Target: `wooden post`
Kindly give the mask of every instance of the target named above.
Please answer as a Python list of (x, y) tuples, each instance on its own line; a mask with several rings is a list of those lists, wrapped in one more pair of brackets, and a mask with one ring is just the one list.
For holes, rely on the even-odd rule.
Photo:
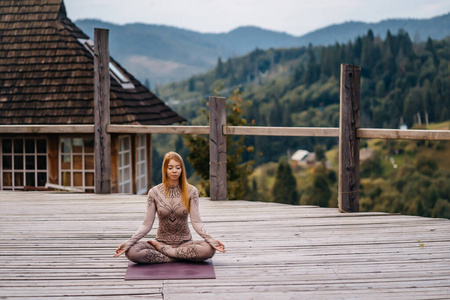
[(360, 81), (361, 67), (343, 64), (341, 64), (340, 106), (339, 150), (339, 174), (338, 197), (339, 212), (359, 212), (359, 149), (360, 141), (357, 137), (357, 131), (360, 126)]
[(108, 38), (109, 30), (96, 28), (94, 30), (94, 112), (95, 134), (95, 184), (95, 193), (100, 194), (107, 194), (111, 193), (111, 140), (110, 135), (106, 131), (106, 127), (110, 122), (110, 85), (109, 62), (109, 53)]
[(227, 171), (226, 167), (227, 159), (226, 139), (223, 133), (223, 128), (226, 124), (226, 99), (221, 97), (209, 97), (210, 119), (210, 194), (211, 200), (227, 200)]
[(59, 144), (58, 135), (54, 134), (50, 134), (48, 137), (48, 145), (47, 143), (48, 151), (48, 182), (54, 184), (59, 184), (58, 180), (60, 175), (59, 173), (58, 158), (58, 154)]
[(152, 158), (152, 134), (147, 134), (146, 137), (146, 149), (147, 169), (147, 190), (149, 190), (152, 186), (152, 163), (153, 165)]

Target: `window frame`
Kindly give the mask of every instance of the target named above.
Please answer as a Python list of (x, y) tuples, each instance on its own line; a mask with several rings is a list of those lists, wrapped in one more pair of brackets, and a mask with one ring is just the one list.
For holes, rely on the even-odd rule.
[[(94, 137), (78, 136), (60, 136), (58, 140), (58, 181), (59, 185), (66, 187), (70, 187), (82, 190), (84, 192), (95, 192), (95, 144)], [(73, 152), (73, 139), (82, 139), (81, 152)], [(62, 145), (62, 139), (70, 139), (70, 152), (63, 152)], [(93, 143), (93, 152), (85, 152), (85, 140), (92, 139)], [(74, 185), (74, 173), (81, 173), (82, 179), (82, 186)], [(81, 156), (81, 169), (74, 169), (74, 156)], [(63, 160), (63, 156), (70, 156), (70, 168), (62, 168)], [(65, 185), (63, 179), (63, 172), (70, 173), (70, 185)], [(91, 186), (86, 185), (86, 174), (89, 174), (92, 173), (93, 181), (93, 185)], [(92, 169), (85, 168), (86, 164), (86, 157), (92, 157), (92, 163), (93, 161)]]
[[(110, 59), (109, 62), (109, 67), (110, 75), (125, 89), (135, 89), (134, 85), (128, 77), (118, 66), (114, 61)], [(94, 43), (91, 39), (86, 39), (78, 38), (79, 43), (83, 45), (94, 58), (95, 53), (94, 48)]]
[[(118, 179), (119, 193), (127, 193), (131, 194), (133, 189), (132, 186), (133, 181), (132, 166), (132, 151), (133, 149), (131, 141), (132, 140), (130, 135), (122, 135), (124, 136), (119, 136), (118, 141), (119, 145), (118, 150)], [(124, 139), (128, 139), (128, 150), (122, 149), (121, 141), (126, 140)], [(129, 167), (129, 179), (124, 179), (123, 172), (124, 174)], [(124, 165), (126, 154), (128, 154), (128, 164)], [(127, 184), (129, 184), (129, 189), (125, 189)]]
[[(49, 171), (48, 170), (49, 163), (48, 152), (48, 137), (43, 137), (16, 136), (18, 137), (0, 137), (0, 155), (1, 159), (0, 164), (1, 168), (0, 177), (0, 190), (9, 190), (9, 191), (24, 190), (25, 186), (38, 187), (43, 187), (46, 185), (39, 185), (39, 173), (45, 173), (45, 183), (48, 182)], [(6, 155), (11, 156), (11, 169), (4, 170), (3, 161), (5, 153), (3, 153), (3, 144), (4, 140), (11, 140), (11, 153), (6, 153)], [(6, 186), (6, 189), (3, 183), (4, 173), (11, 173), (11, 186)], [(15, 156), (23, 156), (22, 161), (22, 169), (15, 169)], [(38, 169), (38, 156), (45, 156), (45, 169)], [(26, 140), (34, 140), (34, 147), (33, 152), (27, 152), (26, 145)], [(45, 152), (38, 152), (37, 141), (40, 140), (45, 140)], [(34, 169), (27, 169), (27, 157), (33, 156), (34, 160)], [(23, 185), (21, 186), (16, 186), (15, 173), (21, 173)], [(16, 140), (22, 140), (22, 152), (16, 152), (14, 142)], [(28, 185), (27, 173), (34, 174), (34, 185)]]
[[(147, 163), (147, 136), (144, 134), (139, 134), (135, 136), (137, 140), (136, 155), (136, 194), (143, 194), (147, 192), (147, 180), (148, 176)], [(140, 168), (143, 164), (144, 172), (145, 173), (141, 174)], [(141, 180), (143, 180), (143, 184), (141, 186)], [(143, 154), (141, 158), (141, 149)]]

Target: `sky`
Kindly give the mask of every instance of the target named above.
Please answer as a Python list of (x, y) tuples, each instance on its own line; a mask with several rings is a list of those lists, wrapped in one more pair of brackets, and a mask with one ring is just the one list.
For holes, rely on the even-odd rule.
[(397, 18), (410, 18), (419, 19), (435, 17), (450, 12), (450, 0), (348, 0), (344, 1), (330, 0), (64, 0), (68, 16), (73, 21), (88, 18), (93, 18), (121, 25), (129, 23), (141, 23), (173, 26), (205, 33), (216, 33), (227, 32), (241, 26), (254, 26), (299, 36), (330, 25), (351, 21), (377, 22), (388, 19)]

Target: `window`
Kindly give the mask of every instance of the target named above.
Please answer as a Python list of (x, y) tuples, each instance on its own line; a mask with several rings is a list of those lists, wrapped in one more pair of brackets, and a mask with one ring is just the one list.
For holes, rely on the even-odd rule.
[(83, 138), (67, 137), (60, 139), (60, 176), (59, 181), (62, 186), (78, 188), (86, 192), (94, 192), (94, 138)]
[(1, 140), (1, 190), (23, 190), (25, 186), (35, 187), (44, 186), (47, 181), (47, 143), (46, 139), (34, 138), (5, 138)]
[(131, 140), (130, 136), (126, 136), (122, 137), (119, 137), (119, 193), (132, 193), (132, 183), (131, 160)]
[[(115, 80), (125, 89), (134, 89), (135, 87), (128, 77), (126, 76), (114, 62), (110, 60), (109, 65), (109, 67), (110, 73)], [(78, 41), (90, 52), (93, 57), (94, 55), (94, 43), (92, 40), (84, 39), (79, 38)]]
[(144, 135), (137, 135), (137, 147), (136, 174), (137, 194), (143, 194), (147, 192), (147, 162), (146, 155), (147, 157), (146, 148), (146, 136)]

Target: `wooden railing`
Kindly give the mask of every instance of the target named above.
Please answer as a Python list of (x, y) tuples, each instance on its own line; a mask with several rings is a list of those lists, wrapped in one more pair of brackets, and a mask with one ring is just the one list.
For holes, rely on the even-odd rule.
[[(110, 160), (111, 147), (110, 142), (110, 134), (130, 133), (137, 134), (196, 134), (209, 135), (210, 141), (210, 179), (211, 187), (210, 194), (212, 200), (227, 200), (226, 163), (226, 135), (290, 136), (339, 137), (339, 164), (338, 203), (340, 212), (359, 212), (359, 142), (361, 138), (437, 140), (450, 140), (450, 130), (411, 130), (371, 129), (359, 128), (360, 102), (360, 67), (345, 64), (341, 65), (340, 101), (340, 128), (302, 127), (226, 126), (226, 99), (219, 97), (210, 97), (210, 126), (166, 126), (144, 125), (121, 125), (109, 124), (109, 88), (109, 84), (104, 78), (109, 76), (103, 57), (103, 63), (96, 62), (96, 74), (95, 88), (96, 92), (94, 98), (96, 115), (94, 125), (0, 125), (0, 133), (90, 133), (95, 134), (95, 193), (110, 193), (111, 189), (110, 185), (111, 177)], [(97, 48), (105, 47), (105, 38), (100, 38), (105, 32), (101, 30), (95, 30), (95, 43)], [(105, 49), (95, 56), (95, 60), (100, 59), (101, 53), (109, 53)]]

